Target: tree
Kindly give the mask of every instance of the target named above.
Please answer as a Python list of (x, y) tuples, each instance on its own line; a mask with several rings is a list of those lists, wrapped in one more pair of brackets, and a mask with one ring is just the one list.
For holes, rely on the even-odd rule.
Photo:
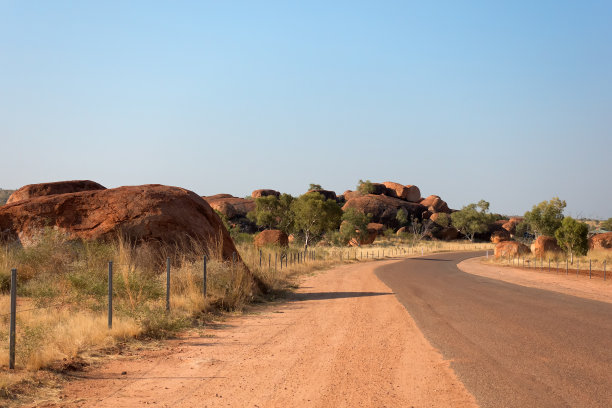
[(294, 219), (294, 230), (303, 235), (306, 249), (311, 241), (321, 236), (324, 232), (333, 230), (338, 228), (342, 215), (342, 211), (335, 200), (326, 200), (322, 194), (318, 193), (308, 193), (303, 195), (296, 199), (291, 203), (291, 209)]
[(310, 183), (308, 191), (315, 190), (321, 190), (323, 189), (321, 185), (320, 184)]
[(449, 215), (445, 213), (439, 213), (435, 222), (437, 224), (442, 227), (446, 228), (450, 226), (451, 222), (451, 219)]
[(410, 221), (408, 212), (403, 208), (401, 208), (397, 211), (396, 215), (396, 219), (399, 223), (399, 227), (403, 227), (409, 225), (409, 221)]
[(612, 218), (607, 219), (609, 220), (603, 221), (601, 222), (600, 227), (601, 229), (609, 231), (612, 231)]
[(290, 233), (293, 222), (293, 214), (291, 210), (291, 204), (295, 198), (288, 194), (282, 194), (280, 197), (272, 196), (259, 197), (255, 199), (256, 208), (246, 216), (252, 221), (255, 222), (258, 226), (270, 229), (279, 229), (286, 233)]
[(555, 232), (561, 225), (563, 218), (563, 211), (566, 206), (566, 202), (554, 196), (550, 201), (544, 201), (532, 207), (532, 210), (525, 213), (525, 221), (530, 225), (533, 232), (537, 235), (555, 236)]
[(563, 219), (560, 227), (555, 232), (555, 237), (560, 247), (564, 248), (571, 258), (571, 262), (573, 263), (574, 254), (581, 255), (586, 255), (588, 248), (588, 242), (587, 238), (588, 232), (588, 225), (584, 223), (577, 221), (571, 217), (567, 217)]
[(353, 208), (349, 208), (343, 214), (341, 219), (340, 232), (342, 239), (345, 244), (349, 242), (353, 238), (360, 242), (364, 240), (368, 235), (367, 226), (370, 221), (371, 216), (363, 213)]
[(368, 180), (364, 181), (360, 179), (357, 186), (357, 191), (358, 191), (363, 194), (372, 194), (375, 190), (375, 188), (370, 180)]
[(463, 207), (462, 209), (451, 214), (451, 218), (453, 226), (467, 237), (472, 242), (476, 233), (483, 233), (487, 231), (489, 225), (492, 221), (492, 216), (488, 212), (489, 208), (489, 204), (486, 200), (481, 200), (477, 203), (473, 203)]

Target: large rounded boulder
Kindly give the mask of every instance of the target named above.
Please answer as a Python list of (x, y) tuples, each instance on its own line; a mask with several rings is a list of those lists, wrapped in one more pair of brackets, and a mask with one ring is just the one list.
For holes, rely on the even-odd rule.
[(438, 213), (442, 212), (447, 213), (451, 213), (451, 212), (446, 202), (436, 195), (432, 195), (420, 201), (420, 204), (428, 209), (432, 213)]
[(262, 247), (268, 245), (275, 245), (285, 247), (287, 247), (289, 243), (289, 238), (286, 233), (280, 230), (264, 230), (255, 236), (254, 241), (254, 245), (257, 247)]
[(38, 197), (87, 191), (103, 190), (107, 189), (98, 183), (88, 180), (75, 180), (71, 181), (65, 181), (45, 183), (25, 185), (11, 194), (6, 203), (9, 204)]
[(326, 200), (332, 200), (336, 201), (337, 200), (337, 196), (335, 192), (330, 190), (318, 189), (308, 190), (307, 194), (314, 193), (318, 193), (322, 195)]
[(517, 225), (521, 223), (524, 219), (525, 218), (519, 217), (512, 217), (506, 222), (502, 225), (502, 228), (509, 232), (511, 235), (515, 234), (516, 228)]
[(589, 238), (588, 243), (589, 249), (594, 250), (612, 250), (612, 232), (603, 233), (597, 234)]
[(532, 246), (534, 255), (539, 258), (543, 258), (548, 254), (554, 253), (558, 253), (562, 252), (562, 250), (557, 243), (556, 239), (552, 237), (548, 236), (538, 236), (534, 242)]
[(383, 184), (386, 188), (386, 195), (404, 200), (407, 200), (409, 194), (409, 190), (403, 185), (398, 183), (392, 182), (384, 182)]
[(218, 195), (206, 197), (201, 197), (206, 200), (213, 209), (218, 211), (230, 220), (233, 219), (246, 217), (249, 212), (254, 210), (256, 205), (254, 199), (246, 199), (232, 196), (228, 194), (218, 194)]
[(224, 258), (230, 259), (236, 250), (233, 241), (218, 216), (207, 202), (196, 194), (183, 188), (158, 185), (143, 185), (42, 196), (16, 202), (0, 207), (0, 228), (5, 238), (18, 240), (24, 245), (29, 245), (45, 228), (52, 228), (66, 234), (71, 239), (98, 240), (112, 240), (120, 235), (134, 243), (152, 243), (168, 245), (178, 249), (191, 246), (195, 241), (205, 246), (210, 244), (219, 247)]
[(369, 194), (349, 199), (342, 208), (345, 211), (352, 208), (365, 214), (371, 214), (371, 222), (379, 223), (391, 228), (396, 228), (399, 224), (397, 217), (397, 212), (401, 209), (405, 210), (409, 219), (413, 217), (420, 219), (425, 208), (419, 204), (406, 201), (384, 195), (377, 195)]
[(530, 248), (523, 244), (515, 241), (504, 241), (497, 244), (494, 249), (494, 255), (496, 258), (503, 257), (513, 257), (527, 255), (531, 254)]
[(251, 195), (251, 197), (255, 199), (257, 198), (269, 196), (273, 196), (278, 197), (280, 196), (280, 192), (270, 189), (257, 189), (259, 190), (254, 190)]

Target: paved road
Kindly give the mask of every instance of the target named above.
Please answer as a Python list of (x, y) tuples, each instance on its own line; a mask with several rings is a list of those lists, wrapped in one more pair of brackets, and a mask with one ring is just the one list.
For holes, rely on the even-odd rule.
[(390, 287), (415, 320), (427, 338), (451, 363), (457, 374), (482, 407), (612, 407), (612, 304), (605, 303), (517, 285), (465, 273), (458, 270), (456, 264), (479, 253), (466, 254), (442, 254), (407, 260), (377, 269), (376, 275)]

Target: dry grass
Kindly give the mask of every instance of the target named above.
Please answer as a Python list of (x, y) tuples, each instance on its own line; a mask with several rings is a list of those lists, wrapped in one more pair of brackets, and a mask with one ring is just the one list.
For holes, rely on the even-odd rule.
[[(241, 264), (222, 260), (219, 244), (205, 247), (192, 243), (190, 251), (181, 253), (175, 249), (166, 253), (172, 254), (170, 313), (165, 310), (165, 254), (153, 247), (135, 246), (121, 238), (112, 243), (69, 242), (62, 236), (52, 231), (45, 231), (34, 246), (26, 248), (9, 245), (0, 247), (0, 313), (3, 324), (0, 330), (0, 365), (4, 367), (0, 377), (0, 395), (11, 395), (11, 387), (27, 378), (24, 369), (35, 375), (36, 370), (51, 366), (59, 360), (71, 360), (93, 350), (105, 349), (132, 338), (165, 338), (191, 325), (194, 320), (206, 320), (211, 313), (221, 311), (239, 311), (254, 300), (277, 297), (297, 286), (297, 277), (338, 264), (449, 251), (492, 249), (490, 244), (422, 242), (415, 246), (405, 239), (394, 237), (384, 237), (373, 245), (357, 248), (313, 247), (305, 259), (301, 254), (303, 248), (296, 246), (284, 249), (270, 247), (262, 249), (262, 260), (260, 268), (260, 252), (249, 243), (239, 244), (237, 250), (248, 269)], [(16, 372), (8, 372), (9, 270), (15, 266), (18, 270), (18, 300)], [(107, 329), (108, 260), (114, 261), (113, 328)], [(207, 297), (203, 296), (203, 256), (207, 255)], [(259, 293), (253, 282), (254, 277), (262, 283), (266, 293)], [(286, 256), (281, 267), (280, 255)]]

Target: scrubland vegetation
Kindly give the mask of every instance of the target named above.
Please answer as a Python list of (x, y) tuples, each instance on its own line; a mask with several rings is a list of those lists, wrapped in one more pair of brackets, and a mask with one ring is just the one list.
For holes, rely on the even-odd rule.
[[(373, 245), (357, 248), (330, 246), (318, 246), (309, 253), (314, 257), (296, 263), (298, 253), (303, 254), (303, 242), (287, 248), (266, 247), (260, 253), (245, 235), (237, 246), (240, 257), (248, 267), (221, 259), (220, 248), (192, 246), (192, 251), (177, 256), (175, 251), (167, 251), (172, 255), (170, 312), (165, 311), (165, 252), (156, 247), (138, 246), (120, 239), (114, 242), (92, 242), (70, 241), (60, 234), (48, 229), (38, 240), (36, 245), (25, 247), (14, 244), (4, 244), (0, 251), (0, 313), (3, 323), (0, 333), (0, 362), (5, 370), (0, 381), (0, 391), (5, 397), (10, 396), (12, 387), (27, 373), (43, 368), (60, 369), (71, 364), (72, 360), (103, 354), (130, 339), (161, 339), (169, 337), (186, 328), (202, 326), (208, 321), (222, 317), (222, 313), (242, 311), (248, 303), (274, 300), (295, 287), (299, 276), (340, 263), (354, 262), (438, 251), (484, 249), (492, 246), (461, 243), (424, 242), (418, 245), (409, 237), (383, 236)], [(18, 293), (16, 374), (7, 371), (10, 268), (18, 268)], [(113, 327), (110, 331), (107, 326), (108, 260), (113, 262), (113, 306), (114, 312)], [(207, 296), (203, 297), (203, 256), (207, 255)], [(252, 285), (253, 276), (263, 284), (264, 292), (260, 292)], [(280, 255), (287, 255), (281, 268)]]

